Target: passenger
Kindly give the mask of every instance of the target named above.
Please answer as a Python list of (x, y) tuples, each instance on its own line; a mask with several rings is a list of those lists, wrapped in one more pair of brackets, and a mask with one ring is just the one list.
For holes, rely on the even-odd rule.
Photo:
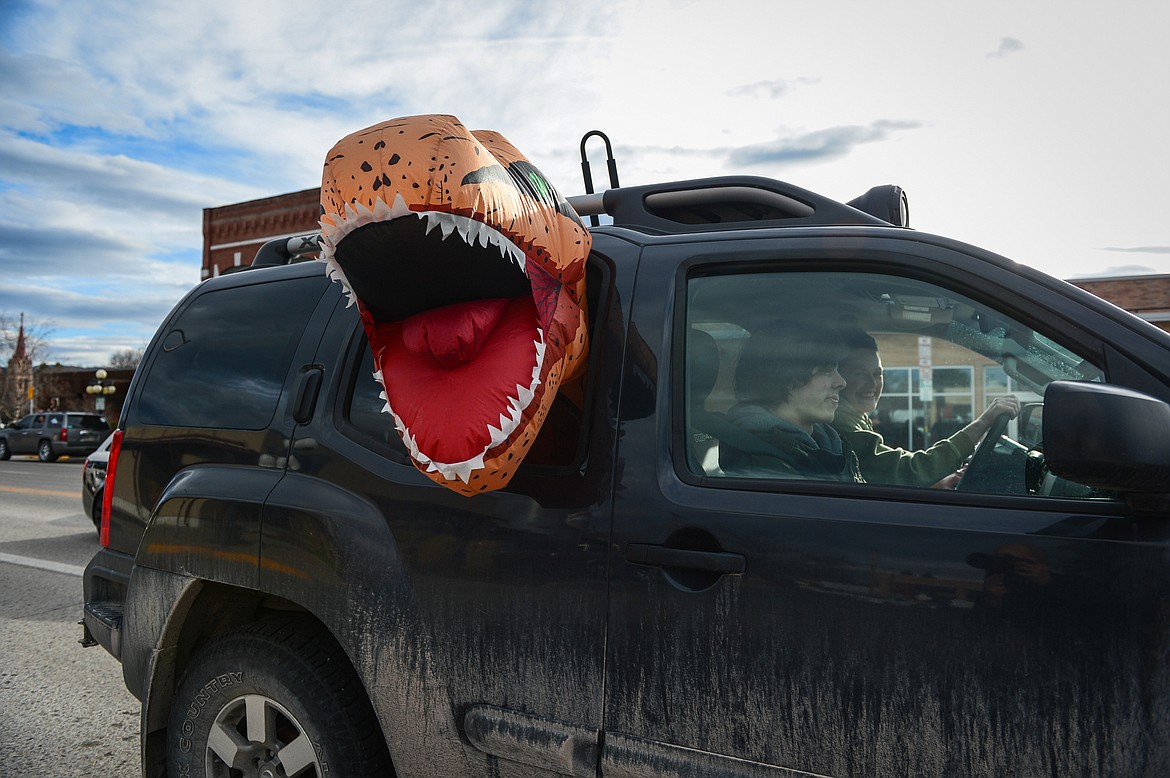
[(874, 428), (869, 415), (875, 411), (883, 389), (883, 370), (876, 341), (865, 332), (854, 330), (843, 335), (847, 351), (838, 368), (848, 384), (841, 393), (842, 402), (832, 426), (855, 450), (866, 482), (914, 486), (933, 486), (937, 488), (955, 488), (962, 476), (961, 468), (997, 417), (1004, 413), (1013, 418), (1018, 414), (1020, 406), (1016, 396), (1006, 395), (995, 399), (980, 416), (954, 434), (924, 450), (911, 451), (886, 445), (882, 436)]
[(728, 411), (727, 419), (760, 443), (747, 450), (720, 441), (720, 464), (725, 473), (737, 475), (808, 478), (856, 482), (863, 482), (855, 455), (831, 425), (839, 403), (839, 395), (846, 383), (837, 370), (837, 358), (845, 352), (838, 338), (808, 326), (772, 325), (755, 330), (741, 352), (735, 375), (735, 390), (739, 402)]

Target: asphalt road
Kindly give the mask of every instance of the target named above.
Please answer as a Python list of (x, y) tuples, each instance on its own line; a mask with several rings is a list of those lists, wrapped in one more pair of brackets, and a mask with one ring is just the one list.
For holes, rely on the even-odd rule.
[(0, 462), (0, 775), (27, 778), (75, 776), (138, 776), (139, 703), (124, 687), (119, 663), (100, 647), (84, 649), (77, 643), (81, 635), (82, 571), (98, 548), (97, 532), (81, 507), (81, 458), (72, 458), (45, 465), (28, 456)]

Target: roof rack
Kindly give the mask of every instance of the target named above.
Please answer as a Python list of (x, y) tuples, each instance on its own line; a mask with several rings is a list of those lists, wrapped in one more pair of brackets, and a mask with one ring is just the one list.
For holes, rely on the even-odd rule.
[(568, 201), (582, 217), (606, 214), (612, 217), (614, 225), (648, 232), (668, 234), (725, 230), (731, 227), (739, 228), (789, 226), (858, 225), (908, 226), (908, 205), (902, 188), (891, 185), (875, 187), (860, 198), (845, 204), (781, 181), (752, 176), (728, 176), (613, 189), (600, 193), (569, 197)]
[[(909, 210), (906, 195), (900, 187), (889, 185), (874, 187), (860, 197), (844, 204), (784, 182), (761, 177), (731, 176), (622, 188), (618, 182), (617, 167), (609, 137), (599, 130), (591, 130), (582, 137), (580, 148), (585, 194), (566, 198), (581, 217), (589, 217), (592, 226), (598, 227), (600, 214), (611, 215), (614, 225), (650, 232), (667, 234), (724, 230), (729, 228), (825, 225), (878, 225), (909, 226)], [(605, 145), (611, 189), (595, 194), (585, 145), (593, 137), (600, 137)]]
[(320, 251), (321, 234), (315, 233), (288, 237), (284, 237), (270, 240), (263, 244), (256, 254), (251, 264), (240, 269), (253, 269), (263, 267), (280, 266), (307, 259)]

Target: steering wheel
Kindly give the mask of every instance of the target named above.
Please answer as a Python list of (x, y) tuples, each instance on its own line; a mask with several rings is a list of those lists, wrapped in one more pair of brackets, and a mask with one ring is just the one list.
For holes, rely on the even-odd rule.
[(993, 452), (1006, 430), (1011, 418), (1009, 414), (1004, 413), (997, 416), (992, 422), (987, 432), (973, 454), (968, 464), (962, 479), (957, 486), (957, 491), (984, 491), (995, 486), (990, 481)]

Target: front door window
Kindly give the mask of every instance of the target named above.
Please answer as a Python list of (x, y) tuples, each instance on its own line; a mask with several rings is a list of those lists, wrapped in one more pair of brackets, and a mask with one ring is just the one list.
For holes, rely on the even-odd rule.
[[(1090, 361), (992, 306), (936, 284), (875, 273), (753, 272), (693, 277), (688, 283), (686, 368), (687, 460), (691, 473), (720, 478), (821, 480), (1029, 495), (1111, 499), (1111, 495), (1059, 482), (1044, 470), (1041, 440), (1021, 440), (1020, 421), (1038, 419), (1045, 387), (1055, 379), (1098, 380), (1102, 373)], [(825, 418), (802, 413), (795, 403), (808, 392), (829, 411)], [(985, 439), (984, 456), (972, 457)]]

